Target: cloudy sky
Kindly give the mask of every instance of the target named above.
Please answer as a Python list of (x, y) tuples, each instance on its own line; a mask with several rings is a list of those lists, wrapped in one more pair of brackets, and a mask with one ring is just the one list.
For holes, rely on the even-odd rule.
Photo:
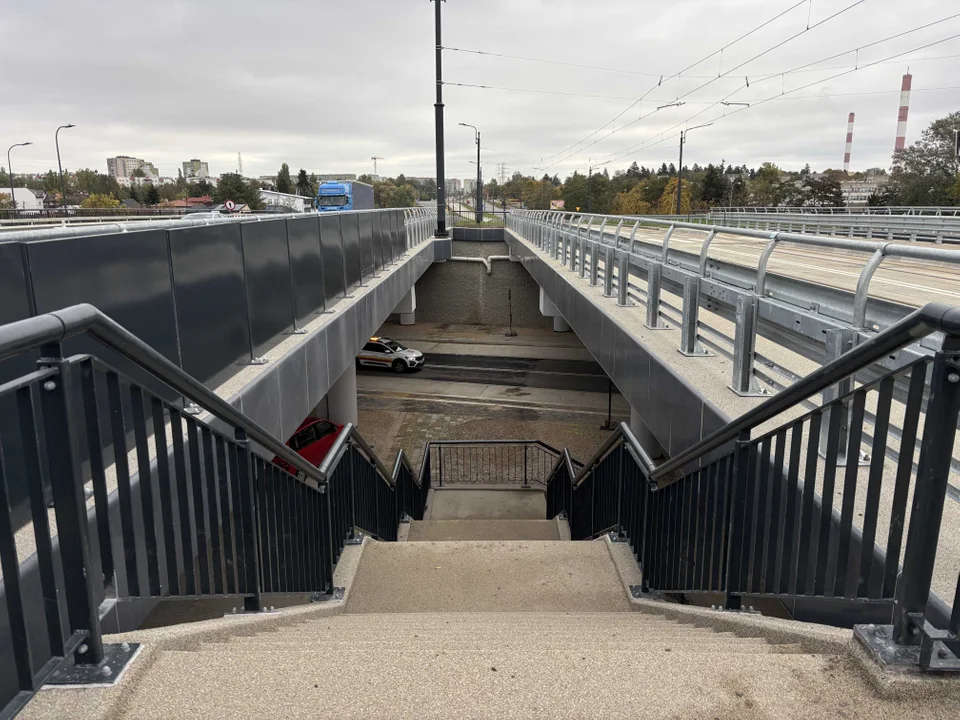
[[(676, 160), (679, 129), (713, 121), (713, 125), (690, 133), (684, 161), (758, 164), (768, 159), (793, 170), (808, 162), (816, 169), (841, 165), (848, 112), (856, 112), (852, 169), (888, 165), (895, 134), (901, 75), (910, 67), (914, 77), (908, 136), (911, 143), (933, 119), (960, 109), (960, 37), (917, 49), (960, 34), (960, 17), (855, 52), (843, 53), (960, 12), (954, 0), (809, 0), (737, 43), (740, 36), (798, 3), (794, 0), (450, 0), (444, 4), (444, 47), (551, 61), (537, 62), (448, 50), (444, 54), (444, 81), (508, 89), (445, 86), (447, 176), (472, 176), (473, 134), (457, 122), (472, 123), (483, 131), (484, 175), (490, 177), (501, 162), (512, 171), (566, 175), (590, 165), (616, 170), (632, 163), (655, 165)], [(34, 0), (5, 3), (0, 30), (1, 143), (32, 141), (35, 146), (15, 149), (14, 169), (20, 173), (57, 167), (53, 133), (59, 124), (75, 123), (78, 127), (60, 133), (64, 166), (106, 169), (106, 156), (127, 153), (155, 162), (163, 175), (174, 175), (182, 160), (197, 157), (209, 161), (212, 174), (236, 170), (239, 151), (246, 176), (275, 173), (281, 161), (316, 172), (370, 172), (373, 155), (382, 156), (380, 174), (434, 175), (434, 6), (426, 0), (320, 0), (316, 2), (225, 0), (147, 2)], [(750, 107), (713, 105), (723, 100), (753, 103)], [(833, 55), (839, 56), (796, 72), (789, 71)], [(656, 110), (680, 98), (684, 105)], [(836, 18), (817, 24), (851, 4)]]

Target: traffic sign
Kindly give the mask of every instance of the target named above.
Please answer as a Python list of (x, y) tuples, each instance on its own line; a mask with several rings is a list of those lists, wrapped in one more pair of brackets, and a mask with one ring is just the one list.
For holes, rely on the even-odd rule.
[(227, 200), (224, 204), (225, 208), (229, 211), (232, 211), (236, 209), (236, 203), (232, 200)]

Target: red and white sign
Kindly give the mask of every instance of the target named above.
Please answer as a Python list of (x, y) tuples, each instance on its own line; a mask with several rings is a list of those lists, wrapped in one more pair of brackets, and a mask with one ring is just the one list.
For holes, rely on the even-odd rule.
[(236, 208), (236, 204), (234, 201), (230, 200), (226, 200), (224, 204), (225, 208), (229, 211), (234, 211)]

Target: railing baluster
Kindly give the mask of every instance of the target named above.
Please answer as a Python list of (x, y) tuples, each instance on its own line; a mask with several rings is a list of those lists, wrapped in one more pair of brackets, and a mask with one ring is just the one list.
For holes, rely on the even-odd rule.
[(812, 554), (816, 559), (814, 587), (814, 595), (823, 596), (826, 589), (826, 576), (829, 558), (832, 524), (832, 514), (842, 419), (846, 410), (841, 402), (837, 401), (826, 408), (829, 414), (826, 453), (824, 459), (824, 474), (821, 498), (819, 533), (817, 537), (816, 551)]
[(187, 469), (184, 448), (184, 431), (179, 410), (171, 407), (169, 413), (171, 428), (171, 436), (174, 453), (174, 469), (176, 480), (178, 507), (178, 519), (181, 541), (180, 548), (184, 582), (181, 588), (181, 594), (193, 595), (197, 593), (194, 547), (190, 519), (190, 507)]
[(856, 584), (852, 582), (855, 578), (853, 573), (848, 574), (848, 569), (852, 559), (850, 553), (854, 511), (859, 472), (860, 448), (863, 426), (867, 390), (859, 389), (854, 393), (851, 412), (843, 494), (837, 556), (834, 572), (833, 594), (838, 597), (846, 597), (851, 598), (856, 596)]
[(213, 592), (218, 595), (223, 593), (223, 583), (221, 537), (218, 520), (219, 514), (219, 504), (217, 496), (217, 479), (214, 461), (214, 454), (211, 430), (204, 425), (201, 429), (201, 434), (204, 464), (204, 472), (207, 507), (208, 529), (211, 551), (211, 571)]
[(199, 592), (203, 595), (209, 595), (211, 586), (210, 577), (207, 532), (205, 525), (206, 515), (203, 496), (203, 489), (204, 481), (200, 456), (199, 435), (196, 421), (191, 418), (185, 418), (189, 448), (190, 470), (192, 489), (192, 518), (196, 541), (199, 581)]
[[(88, 358), (80, 363), (80, 377), (86, 429), (88, 455), (94, 496), (101, 572), (105, 585), (112, 585), (114, 581), (114, 561), (109, 516), (109, 505), (103, 454), (103, 442), (101, 434), (99, 411), (97, 400), (93, 360)], [(31, 422), (34, 415), (31, 411)]]
[(220, 507), (220, 522), (223, 535), (223, 559), (224, 589), (227, 594), (235, 594), (237, 590), (237, 553), (235, 545), (235, 536), (233, 520), (236, 516), (235, 505), (237, 500), (232, 495), (230, 478), (234, 476), (230, 466), (231, 457), (234, 453), (226, 453), (226, 441), (221, 435), (215, 434), (214, 439), (216, 449), (217, 469), (217, 478), (219, 487)]
[(873, 555), (876, 537), (876, 531), (886, 455), (890, 412), (895, 380), (894, 376), (888, 376), (880, 382), (874, 423), (871, 462), (863, 518), (863, 527), (861, 545), (861, 554), (857, 571), (857, 596), (876, 598), (880, 597), (882, 574), (873, 570)]
[[(18, 418), (23, 449), (24, 468), (26, 477), (37, 558), (50, 653), (54, 656), (64, 656), (64, 643), (58, 599), (58, 593), (47, 504), (44, 497), (43, 486), (48, 477), (40, 458), (46, 453), (37, 430), (37, 409), (34, 404), (33, 387), (29, 386), (17, 390), (16, 396), (19, 413)], [(12, 586), (7, 589), (8, 603), (13, 596), (19, 601), (21, 596)], [(0, 447), (0, 463), (2, 463), (2, 447)], [(3, 578), (7, 578), (7, 571), (5, 567)], [(10, 507), (4, 502), (4, 508)], [(19, 584), (19, 575), (16, 580)]]
[(133, 521), (133, 510), (124, 416), (119, 376), (114, 371), (107, 371), (106, 376), (111, 423), (111, 431), (114, 456), (114, 464), (117, 480), (118, 502), (123, 543), (124, 563), (127, 597), (140, 597), (139, 576), (135, 527)]
[(156, 531), (156, 516), (154, 502), (154, 486), (151, 468), (150, 455), (146, 431), (145, 409), (142, 389), (137, 385), (131, 385), (130, 390), (132, 417), (136, 447), (143, 526), (144, 543), (146, 555), (149, 595), (156, 597), (161, 595), (159, 568), (159, 552)]
[(245, 574), (243, 579), (244, 605), (247, 611), (257, 612), (261, 611), (261, 592), (259, 562), (259, 539), (260, 531), (257, 526), (257, 502), (254, 490), (251, 459), (246, 432), (243, 428), (235, 428), (235, 446), (238, 494), (240, 501), (240, 515), (242, 522), (238, 544), (244, 559), (244, 568)]
[(818, 411), (811, 415), (807, 435), (807, 453), (802, 494), (802, 500), (795, 594), (804, 596), (813, 585), (813, 568), (809, 562), (810, 552), (815, 539), (815, 534), (813, 518), (814, 512), (814, 499), (818, 466), (818, 458), (822, 421), (822, 413)]
[(791, 435), (791, 446), (787, 472), (782, 551), (776, 586), (780, 594), (794, 594), (796, 590), (796, 561), (799, 543), (799, 520), (798, 516), (801, 506), (798, 487), (799, 473), (803, 438), (804, 420), (793, 423)]
[(741, 605), (741, 599), (739, 595), (743, 588), (744, 560), (746, 556), (745, 547), (749, 547), (749, 539), (745, 534), (745, 525), (752, 499), (749, 489), (752, 484), (753, 460), (755, 456), (754, 447), (750, 440), (749, 431), (741, 432), (736, 442), (733, 459), (733, 466), (730, 473), (729, 487), (730, 511), (727, 523), (727, 555), (725, 589), (725, 609), (738, 609)]
[(171, 481), (163, 404), (159, 398), (152, 396), (151, 401), (151, 415), (157, 458), (157, 468), (159, 496), (163, 534), (166, 571), (166, 594), (179, 594), (179, 577), (176, 548), (176, 534), (173, 517), (172, 498), (173, 486)]
[(764, 547), (764, 575), (763, 592), (772, 594), (776, 592), (779, 562), (784, 542), (783, 500), (783, 467), (786, 445), (786, 429), (781, 429), (774, 437), (774, 457), (771, 476), (769, 510)]

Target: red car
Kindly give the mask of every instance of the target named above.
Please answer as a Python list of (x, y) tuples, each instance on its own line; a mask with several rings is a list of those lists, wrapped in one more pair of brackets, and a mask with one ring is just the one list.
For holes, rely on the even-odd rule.
[[(319, 466), (333, 445), (344, 426), (325, 419), (306, 418), (295, 433), (285, 444), (313, 465)], [(273, 462), (291, 473), (303, 479), (304, 474), (280, 458), (275, 456)]]

